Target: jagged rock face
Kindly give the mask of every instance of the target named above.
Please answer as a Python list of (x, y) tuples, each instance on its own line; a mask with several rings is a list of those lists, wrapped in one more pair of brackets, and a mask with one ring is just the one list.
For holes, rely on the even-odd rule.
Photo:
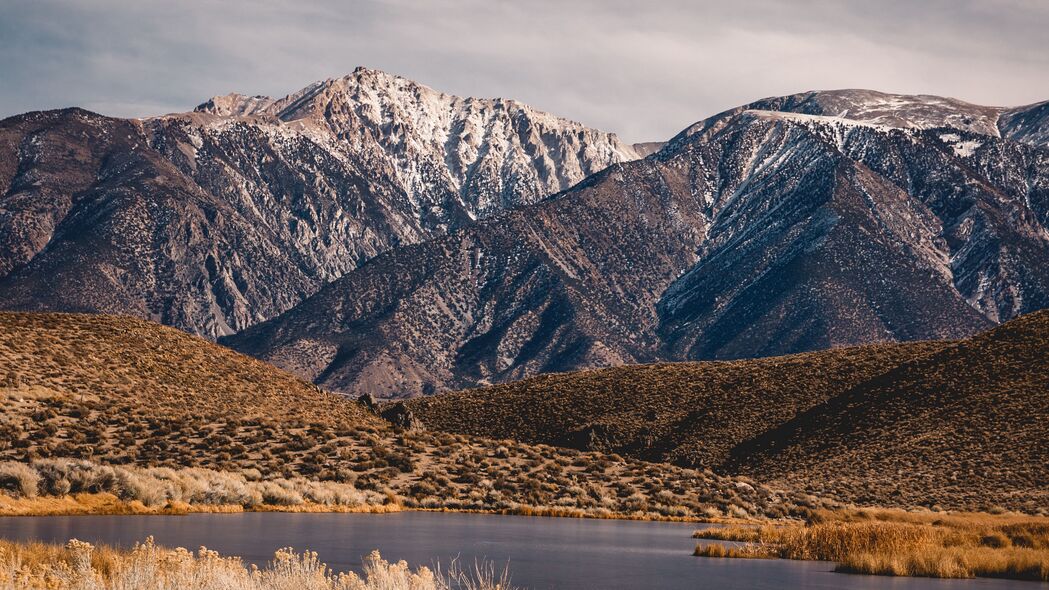
[(1002, 136), (1013, 140), (1049, 148), (1049, 101), (1033, 105), (1002, 111), (999, 121), (999, 128)]
[(456, 226), (468, 220), (483, 218), (515, 206), (529, 204), (563, 190), (611, 164), (639, 158), (637, 151), (614, 136), (537, 110), (513, 100), (465, 98), (444, 94), (406, 79), (360, 67), (352, 75), (317, 83), (299, 92), (279, 100), (233, 95), (218, 97), (198, 107), (199, 111), (227, 115), (250, 115), (271, 118), (310, 134), (334, 138), (346, 157), (366, 162), (385, 161), (408, 197), (423, 225)]
[[(762, 102), (768, 108), (814, 111), (813, 105), (833, 105), (834, 116), (742, 107), (692, 126), (648, 159), (609, 168), (558, 197), (434, 241), (389, 252), (336, 281), (285, 314), (228, 339), (226, 343), (342, 391), (398, 397), (518, 378), (529, 374), (632, 362), (770, 355), (867, 342), (962, 337), (1025, 312), (1049, 306), (1049, 233), (1046, 229), (1049, 188), (1049, 153), (1036, 142), (1011, 140), (1013, 126), (1001, 123), (1000, 110), (937, 99), (837, 92), (828, 97), (790, 97)], [(922, 105), (912, 113), (884, 114), (884, 102)]]
[(345, 78), (318, 83), (280, 100), (232, 95), (210, 99), (195, 112), (137, 121), (112, 119), (75, 109), (11, 117), (0, 124), (0, 305), (7, 309), (71, 310), (127, 314), (154, 319), (210, 338), (232, 333), (284, 311), (321, 286), (394, 246), (419, 242), (512, 207), (536, 202), (611, 164), (636, 158), (637, 153), (614, 136), (545, 114), (513, 101), (466, 99), (445, 95), (395, 76), (361, 68)]
[(141, 126), (134, 122), (109, 119), (78, 110), (30, 114), (4, 123), (1, 161), (18, 163), (8, 183), (2, 207), (4, 278), (0, 285), (0, 297), (7, 308), (96, 312), (133, 315), (211, 333), (223, 333), (286, 309), (306, 295), (316, 283), (288, 258), (273, 235), (177, 172), (171, 163), (149, 148)]
[[(691, 358), (729, 358), (768, 354), (786, 350), (804, 350), (858, 342), (961, 336), (993, 323), (1049, 305), (1049, 268), (1038, 259), (1048, 251), (1045, 218), (1049, 165), (1046, 152), (990, 137), (944, 128), (923, 131), (881, 127), (762, 111), (744, 111), (710, 140), (691, 144), (699, 148), (691, 161), (697, 170), (717, 170), (696, 189), (710, 196), (715, 218), (699, 262), (667, 291), (661, 303), (662, 331), (676, 353)], [(737, 142), (738, 149), (719, 149), (720, 142)]]
[(687, 191), (667, 191), (667, 181), (681, 185), (686, 179), (661, 175), (654, 165), (638, 162), (636, 166), (613, 167), (597, 175), (569, 194), (429, 242), (393, 250), (332, 283), (288, 313), (222, 342), (317, 380), (330, 389), (392, 397), (437, 391), (491, 379), (510, 379), (533, 373), (656, 358), (650, 353), (660, 345), (653, 333), (658, 321), (653, 304), (678, 271), (692, 263), (703, 236), (703, 219), (692, 216), (699, 204)]

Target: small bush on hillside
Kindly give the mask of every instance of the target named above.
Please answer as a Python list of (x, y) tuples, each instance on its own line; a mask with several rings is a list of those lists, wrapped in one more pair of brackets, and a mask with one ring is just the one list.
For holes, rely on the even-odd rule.
[(7, 461), (0, 463), (0, 490), (8, 491), (22, 497), (31, 498), (36, 496), (41, 478), (34, 469), (22, 463)]

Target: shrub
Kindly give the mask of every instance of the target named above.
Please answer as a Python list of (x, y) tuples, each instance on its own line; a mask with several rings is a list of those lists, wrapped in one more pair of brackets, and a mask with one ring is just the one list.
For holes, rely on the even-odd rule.
[(10, 491), (22, 497), (31, 498), (37, 495), (41, 478), (34, 469), (25, 464), (16, 462), (0, 462), (0, 490)]
[(278, 481), (265, 481), (259, 483), (262, 498), (264, 503), (268, 504), (284, 506), (290, 506), (303, 504), (305, 500), (300, 493), (291, 488), (286, 480)]

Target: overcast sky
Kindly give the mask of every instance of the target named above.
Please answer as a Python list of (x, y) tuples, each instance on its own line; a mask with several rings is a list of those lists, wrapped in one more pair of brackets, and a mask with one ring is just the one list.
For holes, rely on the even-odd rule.
[(842, 1), (820, 0), (706, 2), (679, 0), (305, 0), (282, 2), (267, 0), (0, 0), (0, 117), (30, 110), (77, 105), (109, 115), (140, 116), (190, 109), (210, 96), (232, 92), (282, 96), (316, 80), (344, 75), (360, 64), (396, 73), (450, 93), (486, 97), (512, 97), (554, 113), (640, 141), (666, 139), (690, 123), (721, 110), (760, 98), (814, 89), (859, 88), (946, 95), (982, 104), (1017, 105), (1049, 99), (1049, 0)]

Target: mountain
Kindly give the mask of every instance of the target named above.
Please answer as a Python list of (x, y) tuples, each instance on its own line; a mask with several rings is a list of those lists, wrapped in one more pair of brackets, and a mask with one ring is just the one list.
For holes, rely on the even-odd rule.
[(420, 244), (395, 248), (333, 282), (286, 313), (223, 340), (228, 345), (291, 370), (333, 390), (401, 397), (513, 380), (538, 373), (667, 360), (728, 359), (778, 355), (868, 343), (963, 338), (1049, 303), (1049, 151), (1040, 140), (1040, 105), (1016, 109), (981, 107), (938, 97), (889, 95), (867, 91), (832, 91), (769, 99), (722, 113), (689, 127), (648, 158), (612, 166), (553, 198)]
[(1049, 483), (1049, 454), (1044, 443), (1049, 427), (1049, 310), (1027, 314), (967, 340), (873, 345), (754, 360), (639, 365), (534, 377), (513, 383), (411, 400), (407, 406), (429, 427), (445, 431), (613, 452), (632, 457), (710, 468), (719, 473), (750, 476), (773, 487), (784, 486), (852, 503), (907, 506), (923, 505), (986, 510), (998, 505), (1032, 512), (1045, 505)]
[(633, 148), (613, 136), (536, 110), (513, 100), (458, 98), (382, 72), (360, 68), (347, 77), (322, 81), (281, 99), (234, 95), (212, 98), (192, 112), (140, 120), (112, 119), (78, 109), (29, 113), (0, 121), (0, 302), (1, 308), (130, 314), (210, 337), (230, 334), (284, 311), (332, 280), (392, 247), (424, 241), (507, 209), (536, 202), (609, 165), (639, 157)]

